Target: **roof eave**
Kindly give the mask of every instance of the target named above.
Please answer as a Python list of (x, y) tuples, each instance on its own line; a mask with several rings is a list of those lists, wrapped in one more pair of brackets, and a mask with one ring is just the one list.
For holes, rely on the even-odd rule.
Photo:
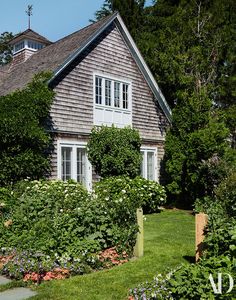
[(115, 22), (126, 42), (130, 50), (132, 55), (138, 66), (140, 70), (147, 82), (155, 97), (166, 116), (169, 122), (171, 122), (172, 118), (172, 113), (170, 108), (155, 79), (145, 61), (141, 53), (137, 47), (125, 24), (122, 19), (120, 15), (118, 14), (116, 19)]

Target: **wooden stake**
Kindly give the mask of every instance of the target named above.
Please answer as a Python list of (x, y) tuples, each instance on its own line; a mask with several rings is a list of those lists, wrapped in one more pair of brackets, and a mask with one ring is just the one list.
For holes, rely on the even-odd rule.
[(207, 215), (203, 213), (198, 213), (200, 214), (196, 214), (195, 219), (195, 227), (196, 231), (195, 231), (196, 249), (196, 263), (202, 255), (203, 253), (204, 247), (203, 243), (204, 237), (204, 229), (206, 226), (208, 221), (208, 217)]
[(137, 215), (137, 222), (139, 227), (139, 231), (137, 235), (136, 246), (135, 244), (134, 251), (134, 255), (135, 257), (139, 257), (143, 256), (144, 250), (144, 238), (143, 221), (143, 213), (142, 208), (138, 208), (136, 213)]

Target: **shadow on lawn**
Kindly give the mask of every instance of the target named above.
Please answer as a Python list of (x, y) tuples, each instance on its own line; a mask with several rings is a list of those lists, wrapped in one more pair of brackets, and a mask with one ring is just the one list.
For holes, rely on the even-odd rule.
[(190, 263), (195, 263), (195, 256), (183, 256), (184, 259)]

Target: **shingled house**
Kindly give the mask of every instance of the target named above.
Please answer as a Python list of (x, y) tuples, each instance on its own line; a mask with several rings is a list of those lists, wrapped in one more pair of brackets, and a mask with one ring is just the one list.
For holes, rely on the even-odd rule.
[(142, 140), (142, 148), (143, 162), (141, 168), (142, 177), (158, 181), (160, 162), (164, 152), (163, 147), (165, 136), (165, 130), (171, 120), (171, 111), (154, 78), (136, 46), (119, 14), (115, 13), (70, 35), (52, 43), (37, 33), (29, 29), (15, 37), (12, 41), (13, 51), (13, 62), (0, 68), (0, 96), (25, 87), (35, 74), (44, 71), (52, 71), (53, 75), (48, 85), (55, 90), (56, 94), (51, 110), (51, 116), (53, 123), (53, 130), (55, 134), (55, 148), (52, 158), (52, 178), (58, 178), (65, 180), (72, 178), (82, 183), (89, 189), (91, 188), (93, 175), (92, 169), (86, 155), (85, 147), (91, 130), (94, 125), (109, 125), (114, 124), (119, 127), (130, 126), (139, 130)]

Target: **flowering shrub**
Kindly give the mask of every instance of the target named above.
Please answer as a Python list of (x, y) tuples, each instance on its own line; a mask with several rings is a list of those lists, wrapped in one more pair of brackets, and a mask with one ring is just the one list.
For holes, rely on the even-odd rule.
[(132, 210), (142, 206), (144, 213), (149, 213), (158, 212), (160, 207), (166, 203), (166, 195), (164, 187), (157, 183), (158, 182), (148, 180), (141, 177), (137, 177), (133, 179), (123, 176), (117, 176), (104, 179), (96, 184), (95, 191), (96, 196), (100, 198), (105, 199), (110, 202), (110, 207), (120, 203), (128, 206), (128, 208)]
[[(81, 185), (74, 182), (50, 181), (26, 181), (16, 186), (11, 199), (4, 204), (9, 208), (6, 213), (4, 213), (0, 228), (1, 232), (0, 239), (0, 246), (16, 248), (23, 250), (30, 249), (36, 251), (40, 251), (48, 255), (50, 255), (55, 252), (62, 254), (67, 252), (76, 254), (85, 249), (83, 248), (81, 241), (87, 234), (86, 228), (83, 227), (83, 215), (82, 208), (88, 199), (88, 193)], [(98, 246), (88, 241), (88, 245), (84, 242), (85, 246), (92, 249)]]
[(201, 260), (198, 264), (182, 265), (168, 273), (166, 276), (159, 274), (150, 282), (146, 282), (133, 289), (130, 290), (130, 295), (129, 300), (140, 300), (163, 299), (171, 299), (175, 300), (186, 299), (192, 300), (199, 299), (233, 299), (233, 295), (235, 295), (236, 287), (229, 293), (226, 293), (228, 288), (228, 280), (221, 285), (224, 287), (222, 294), (215, 295), (208, 276), (211, 274), (217, 283), (218, 273), (220, 272), (226, 274), (230, 274), (235, 281), (236, 277), (236, 267), (232, 261), (227, 257), (222, 256), (220, 257), (215, 257)]
[[(68, 269), (70, 274), (80, 274), (90, 270), (119, 264), (127, 261), (127, 256), (123, 257), (122, 252), (132, 253), (138, 230), (136, 222), (136, 209), (140, 206), (139, 202), (134, 202), (134, 195), (129, 199), (121, 189), (123, 199), (115, 190), (113, 184), (108, 198), (101, 192), (104, 186), (102, 182), (98, 184), (95, 192), (91, 195), (79, 184), (72, 181), (67, 182), (57, 181), (23, 181), (14, 186), (12, 191), (2, 191), (1, 203), (0, 246), (15, 250), (13, 259), (4, 264), (2, 271), (5, 275), (19, 279), (31, 280), (64, 276), (55, 272), (55, 268)], [(117, 248), (103, 253), (108, 257), (100, 257), (94, 254), (112, 247)], [(120, 180), (124, 188), (125, 179), (116, 180), (118, 188)], [(39, 259), (35, 255), (39, 252), (43, 255)], [(66, 257), (64, 264), (59, 263)]]
[[(91, 270), (90, 263), (91, 265), (91, 259), (90, 255), (81, 255), (81, 258), (76, 259), (66, 255), (60, 257), (57, 255), (51, 257), (42, 253), (29, 251), (25, 251), (19, 252), (20, 251), (12, 253), (10, 259), (6, 259), (1, 268), (0, 273), (10, 278), (17, 279), (22, 279), (25, 281), (32, 281), (39, 282), (43, 280), (57, 279), (61, 279), (72, 275), (85, 273)], [(98, 257), (93, 257), (95, 263), (95, 258), (98, 262)]]
[(148, 282), (147, 280), (146, 282), (141, 284), (137, 287), (129, 290), (130, 294), (129, 300), (142, 300), (161, 299), (167, 299), (174, 300), (174, 299), (171, 292), (168, 288), (168, 281), (171, 275), (172, 274), (168, 274), (165, 276), (161, 274), (157, 274), (152, 281)]
[[(67, 182), (57, 181), (23, 181), (14, 186), (12, 190), (0, 189), (0, 247), (15, 249), (13, 258), (4, 264), (2, 271), (6, 276), (22, 279), (35, 281), (62, 277), (66, 275), (79, 274), (95, 269), (121, 264), (127, 261), (127, 254), (132, 254), (138, 230), (136, 218), (136, 209), (144, 204), (157, 209), (160, 204), (164, 203), (165, 197), (163, 188), (156, 183), (138, 177), (134, 179), (126, 177), (110, 177), (96, 184), (94, 193), (90, 194), (78, 183), (71, 181)], [(58, 270), (70, 270), (66, 274)], [(40, 258), (35, 254), (41, 253)]]

